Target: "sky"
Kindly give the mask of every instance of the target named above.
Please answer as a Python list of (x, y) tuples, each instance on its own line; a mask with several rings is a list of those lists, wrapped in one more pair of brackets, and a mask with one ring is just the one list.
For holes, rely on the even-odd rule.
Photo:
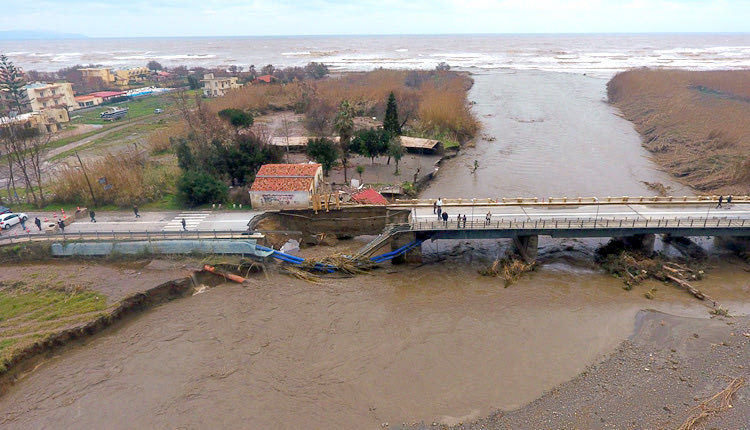
[(38, 0), (32, 3), (8, 0), (3, 0), (3, 12), (0, 16), (0, 30), (34, 30), (81, 34), (91, 37), (225, 36), (325, 35), (338, 34), (431, 34), (484, 33), (610, 33), (675, 32), (750, 32), (750, 0), (264, 0)]

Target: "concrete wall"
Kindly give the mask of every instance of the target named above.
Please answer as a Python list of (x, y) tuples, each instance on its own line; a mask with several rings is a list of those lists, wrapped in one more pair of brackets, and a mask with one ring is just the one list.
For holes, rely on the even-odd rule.
[(259, 210), (266, 209), (274, 209), (278, 210), (289, 209), (307, 209), (310, 205), (310, 192), (306, 191), (286, 191), (282, 192), (260, 191), (249, 191), (252, 207)]

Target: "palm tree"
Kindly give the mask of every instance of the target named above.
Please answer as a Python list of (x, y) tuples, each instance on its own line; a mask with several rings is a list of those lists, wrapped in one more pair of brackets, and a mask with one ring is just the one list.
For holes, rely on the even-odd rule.
[(345, 182), (348, 182), (348, 176), (347, 169), (348, 165), (349, 146), (354, 130), (354, 124), (353, 120), (354, 116), (354, 111), (347, 100), (344, 100), (340, 105), (335, 120), (334, 126), (340, 136), (341, 158), (342, 164), (344, 168), (344, 178)]

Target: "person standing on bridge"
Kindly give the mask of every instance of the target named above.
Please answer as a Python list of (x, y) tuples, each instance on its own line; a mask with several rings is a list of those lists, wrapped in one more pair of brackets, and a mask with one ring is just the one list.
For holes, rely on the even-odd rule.
[(436, 214), (437, 212), (437, 201), (433, 202), (433, 214)]
[(466, 227), (467, 218), (465, 214), (462, 217), (463, 225), (464, 230)]
[(731, 207), (732, 199), (732, 195), (729, 195), (727, 198), (726, 202), (729, 207)]
[(184, 218), (182, 218), (181, 223), (183, 230), (183, 231), (187, 231), (186, 226), (186, 222)]
[(438, 198), (437, 203), (436, 201), (437, 208), (437, 212), (438, 220), (440, 220), (442, 211), (443, 202), (441, 198)]
[(447, 227), (448, 223), (448, 219), (449, 217), (447, 213), (448, 212), (442, 212), (442, 216), (443, 222), (445, 227)]
[(462, 215), (459, 213), (457, 216), (457, 228), (460, 228), (461, 226)]
[(486, 213), (485, 223), (486, 225), (490, 225), (491, 221), (491, 217), (492, 217), (491, 211), (488, 211), (487, 215)]
[(722, 206), (723, 198), (724, 197), (720, 195), (718, 202), (718, 204), (716, 208), (721, 208)]

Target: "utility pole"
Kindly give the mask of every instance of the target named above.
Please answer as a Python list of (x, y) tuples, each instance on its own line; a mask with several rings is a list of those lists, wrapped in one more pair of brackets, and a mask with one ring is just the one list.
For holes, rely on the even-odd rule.
[(89, 189), (91, 194), (92, 200), (95, 208), (98, 207), (92, 186), (87, 175), (85, 168), (80, 157), (77, 152), (78, 151), (74, 151), (75, 154), (80, 164), (82, 170)]

